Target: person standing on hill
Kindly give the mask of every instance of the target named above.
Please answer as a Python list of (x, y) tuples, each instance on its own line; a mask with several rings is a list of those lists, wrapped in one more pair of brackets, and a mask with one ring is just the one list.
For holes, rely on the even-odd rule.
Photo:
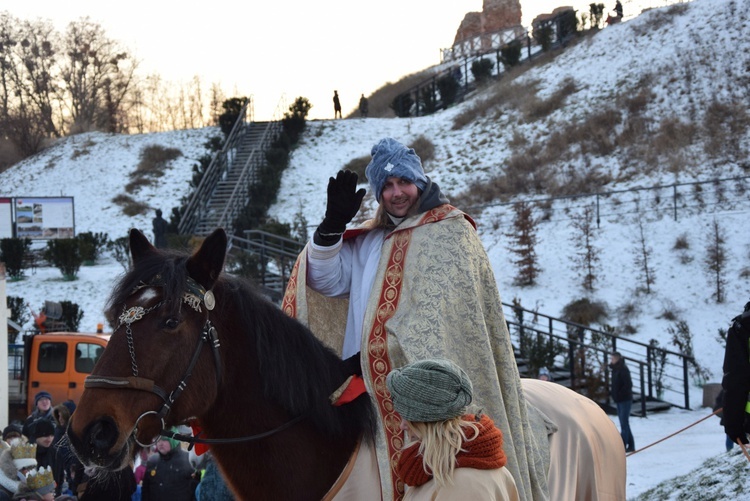
[(333, 102), (334, 106), (334, 119), (338, 118), (342, 118), (341, 107), (339, 96), (337, 92), (337, 90), (334, 90)]
[(621, 19), (623, 16), (623, 8), (622, 4), (620, 0), (616, 0), (615, 8), (614, 9), (616, 13), (617, 17)]
[(547, 472), (542, 466), (542, 444), (537, 443), (531, 429), (530, 412), (522, 393), (519, 373), (502, 309), (496, 278), (472, 218), (450, 205), (438, 186), (427, 177), (417, 152), (392, 138), (384, 138), (371, 147), (371, 160), (365, 171), (371, 191), (379, 205), (373, 219), (352, 230), (345, 229), (358, 212), (366, 190), (357, 188), (358, 176), (352, 171), (341, 171), (329, 179), (327, 207), (323, 220), (295, 264), (281, 308), (307, 325), (321, 340), (362, 372), (358, 381), (375, 402), (378, 415), (377, 455), (383, 499), (398, 500), (403, 494), (403, 483), (399, 482), (394, 460), (404, 438), (399, 419), (383, 381), (390, 370), (426, 358), (448, 358), (464, 369), (474, 384), (478, 405), (482, 406), (505, 436), (508, 467), (515, 480), (522, 500), (548, 500)]
[(618, 418), (620, 423), (622, 439), (627, 452), (635, 452), (634, 438), (630, 429), (629, 418), (633, 400), (631, 375), (623, 357), (618, 351), (611, 354), (610, 367), (612, 369), (611, 392), (611, 396), (617, 407)]
[(154, 245), (156, 248), (163, 249), (167, 247), (167, 243), (166, 236), (168, 224), (167, 221), (162, 218), (162, 212), (159, 208), (156, 211), (156, 216), (153, 220)]
[(362, 94), (359, 101), (359, 106), (360, 116), (363, 118), (367, 118), (369, 111), (369, 106), (368, 99)]

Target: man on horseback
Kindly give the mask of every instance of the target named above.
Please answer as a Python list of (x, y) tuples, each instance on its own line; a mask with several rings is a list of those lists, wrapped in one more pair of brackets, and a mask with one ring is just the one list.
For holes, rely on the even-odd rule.
[(376, 405), (380, 420), (377, 448), (383, 499), (400, 499), (404, 489), (394, 470), (404, 437), (384, 379), (390, 370), (426, 358), (448, 358), (464, 368), (475, 386), (476, 401), (492, 417), (505, 436), (508, 466), (515, 479), (521, 499), (548, 499), (547, 474), (548, 459), (532, 433), (530, 416), (520, 386), (520, 379), (493, 272), (471, 217), (451, 206), (436, 184), (425, 175), (419, 155), (396, 140), (386, 137), (372, 148), (372, 159), (365, 172), (379, 206), (373, 218), (349, 232), (345, 228), (358, 212), (366, 190), (357, 188), (357, 174), (343, 170), (329, 180), (326, 215), (295, 265), (281, 308), (310, 326), (311, 330), (344, 358), (359, 357), (365, 386)]

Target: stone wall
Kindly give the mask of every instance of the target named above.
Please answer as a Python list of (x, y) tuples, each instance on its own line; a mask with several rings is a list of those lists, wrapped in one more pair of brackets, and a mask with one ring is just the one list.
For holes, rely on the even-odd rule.
[(504, 29), (517, 27), (521, 25), (521, 9), (520, 0), (483, 0), (483, 12), (470, 12), (466, 14), (457, 31), (454, 41), (454, 45), (460, 42), (482, 34), (496, 32)]

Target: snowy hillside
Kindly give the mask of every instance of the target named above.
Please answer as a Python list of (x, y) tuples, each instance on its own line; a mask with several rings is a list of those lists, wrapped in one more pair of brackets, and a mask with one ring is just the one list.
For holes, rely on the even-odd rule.
[[(554, 133), (645, 89), (652, 94), (641, 111), (656, 128), (662, 118), (674, 117), (685, 123), (705, 124), (705, 110), (718, 99), (748, 105), (748, 4), (734, 0), (696, 0), (666, 14), (668, 8), (649, 11), (628, 22), (610, 27), (565, 51), (560, 57), (526, 72), (519, 81), (542, 98), (554, 94), (570, 77), (577, 83), (560, 108), (541, 120), (526, 120), (512, 102), (496, 109), (487, 104), (484, 114), (461, 129), (453, 130), (454, 119), (491, 96), (491, 90), (478, 93), (466, 102), (432, 116), (407, 119), (359, 119), (310, 122), (284, 176), (277, 203), (270, 212), (279, 221), (292, 223), (300, 211), (313, 228), (324, 214), (326, 179), (352, 160), (367, 155), (378, 139), (389, 135), (409, 144), (422, 135), (436, 146), (434, 156), (424, 167), (450, 198), (465, 192), (475, 183), (505, 172), (519, 135), (532, 145), (551, 143)], [(608, 305), (611, 325), (633, 327), (632, 338), (646, 342), (653, 338), (671, 349), (668, 329), (676, 319), (685, 320), (693, 334), (696, 358), (714, 375), (709, 382), (720, 381), (723, 350), (715, 335), (750, 297), (747, 275), (750, 235), (744, 230), (750, 206), (746, 190), (719, 203), (697, 203), (690, 187), (682, 195), (689, 200), (674, 218), (667, 202), (671, 193), (643, 192), (642, 206), (659, 209), (635, 211), (631, 194), (607, 198), (595, 242), (601, 253), (601, 269), (594, 293), (587, 295), (570, 261), (577, 250), (570, 217), (596, 202), (594, 198), (553, 202), (548, 209), (550, 217), (540, 223), (537, 250), (542, 272), (535, 287), (519, 287), (513, 284), (514, 271), (509, 250), (510, 210), (495, 200), (482, 210), (472, 206), (460, 207), (475, 215), (505, 302), (518, 297), (523, 305), (557, 317), (568, 302), (587, 296)], [(128, 218), (111, 200), (123, 191), (145, 145), (156, 144), (180, 149), (182, 154), (156, 183), (132, 194), (139, 202), (168, 214), (187, 192), (193, 163), (206, 152), (203, 145), (218, 130), (208, 129), (136, 136), (122, 136), (92, 133), (70, 138), (0, 174), (0, 196), (75, 196), (76, 232), (107, 232), (111, 238), (123, 237), (131, 226), (140, 228), (150, 237), (153, 212)], [(609, 156), (583, 151), (577, 145), (559, 153), (560, 162), (552, 167), (561, 177), (605, 172), (611, 181), (599, 189), (606, 191), (746, 175), (737, 156), (708, 157), (705, 137), (697, 133), (692, 144), (649, 165), (619, 146)], [(85, 312), (81, 330), (91, 330), (103, 320), (102, 310), (113, 280), (123, 267), (106, 255), (97, 266), (82, 267), (77, 281), (65, 283), (56, 269), (41, 268), (20, 282), (7, 282), (8, 295), (22, 297), (36, 309), (47, 299), (76, 301)], [(628, 496), (638, 496), (668, 477), (687, 473), (723, 450), (723, 434), (715, 417), (692, 429), (686, 438), (677, 438), (628, 458)], [(638, 447), (644, 446), (710, 413), (701, 407), (701, 389), (694, 385), (690, 391), (693, 411), (676, 410), (631, 422)], [(713, 286), (703, 267), (709, 227), (715, 219), (728, 235), (727, 298), (721, 305), (712, 300)], [(642, 294), (634, 261), (639, 213), (653, 257), (655, 280), (652, 294)], [(741, 152), (750, 149), (750, 135), (738, 141)], [(547, 197), (541, 191), (517, 197), (539, 199)], [(681, 251), (673, 250), (679, 238), (689, 245)], [(364, 210), (373, 210), (373, 199), (368, 193)], [(702, 499), (694, 492), (679, 499)], [(682, 160), (688, 169), (674, 169)]]

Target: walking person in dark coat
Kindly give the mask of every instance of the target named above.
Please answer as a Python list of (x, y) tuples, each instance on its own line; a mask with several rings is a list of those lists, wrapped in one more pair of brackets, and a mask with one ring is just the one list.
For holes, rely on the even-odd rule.
[(148, 461), (142, 485), (142, 501), (156, 501), (160, 500), (181, 501), (192, 501), (195, 487), (192, 465), (190, 465), (188, 452), (179, 447), (179, 442), (173, 438), (160, 437), (156, 445), (157, 453), (152, 455)]
[(623, 16), (623, 7), (620, 1), (621, 0), (616, 0), (615, 8), (614, 9), (616, 13), (617, 17), (621, 19)]
[(334, 90), (333, 102), (334, 106), (334, 119), (338, 118), (342, 118), (341, 106), (339, 96), (337, 92), (337, 90)]
[(612, 370), (611, 391), (611, 397), (616, 404), (621, 431), (621, 435), (627, 452), (635, 452), (634, 438), (630, 429), (629, 418), (632, 405), (633, 396), (632, 391), (632, 382), (629, 370), (622, 356), (619, 352), (615, 352), (611, 355), (610, 366)]

